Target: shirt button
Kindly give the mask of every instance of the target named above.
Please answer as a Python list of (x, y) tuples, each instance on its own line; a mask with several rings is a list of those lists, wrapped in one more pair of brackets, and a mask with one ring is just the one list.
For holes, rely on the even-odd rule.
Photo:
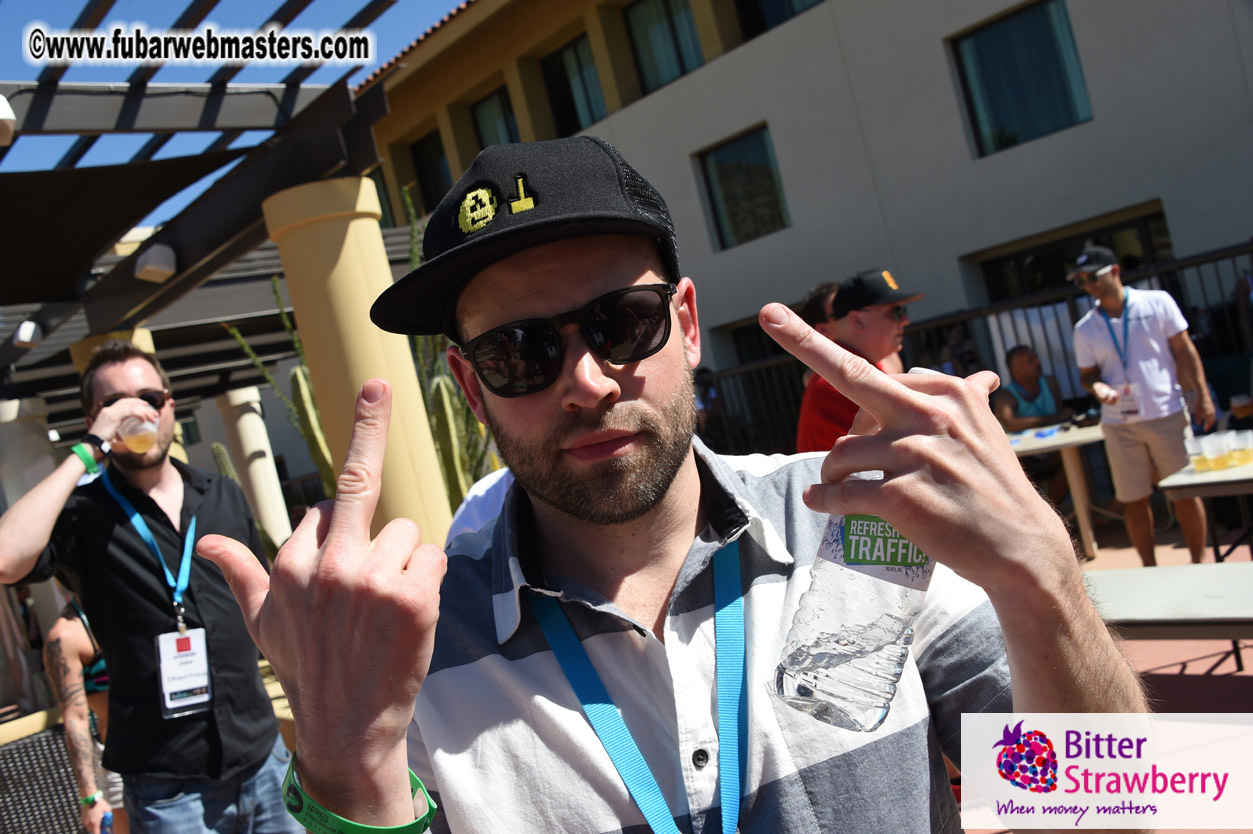
[(709, 753), (704, 749), (697, 749), (692, 756), (692, 761), (696, 768), (703, 768), (709, 763)]

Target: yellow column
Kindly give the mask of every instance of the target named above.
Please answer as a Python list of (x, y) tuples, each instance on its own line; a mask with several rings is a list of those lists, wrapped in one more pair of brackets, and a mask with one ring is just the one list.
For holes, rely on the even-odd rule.
[(531, 59), (520, 59), (507, 64), (503, 71), (518, 128), (520, 141), (526, 142), (556, 138), (556, 129), (548, 99), (539, 62)]
[[(454, 103), (440, 110), (437, 114), (441, 140), (448, 162), (451, 178), (455, 182), (474, 160), (479, 150), (474, 122), (468, 105), (461, 103)], [(435, 208), (430, 206), (429, 212)]]
[(225, 426), (229, 449), (238, 477), (257, 521), (276, 545), (282, 545), (291, 534), (290, 519), (283, 496), (270, 441), (260, 406), (261, 398), (259, 389), (255, 386), (229, 391), (215, 398)]
[(612, 113), (640, 98), (641, 90), (621, 6), (598, 5), (587, 12), (583, 19), (608, 112)]
[[(155, 355), (155, 349), (151, 331), (142, 327), (135, 328), (90, 336), (72, 344), (70, 350), (72, 363), (81, 376), (86, 367), (92, 354), (97, 347), (107, 341), (116, 339), (130, 342), (144, 351)], [(175, 423), (174, 438), (169, 450), (169, 455), (184, 463), (189, 462), (183, 443), (183, 436), (181, 424)]]
[(734, 5), (734, 0), (691, 0), (690, 7), (705, 63), (741, 44), (741, 35)]
[(376, 533), (389, 519), (411, 517), (421, 526), (424, 541), (442, 544), (452, 517), (407, 338), (377, 329), (369, 319), (369, 308), (377, 296), (393, 281), (378, 223), (380, 212), (376, 190), (369, 179), (352, 177), (314, 182), (282, 191), (262, 203), (270, 238), (277, 243), (292, 304), (299, 322), (324, 431), (336, 468), (342, 468), (352, 427), (355, 399), (362, 384), (371, 377), (385, 378), (393, 387), (393, 408), (379, 505), (373, 521)]

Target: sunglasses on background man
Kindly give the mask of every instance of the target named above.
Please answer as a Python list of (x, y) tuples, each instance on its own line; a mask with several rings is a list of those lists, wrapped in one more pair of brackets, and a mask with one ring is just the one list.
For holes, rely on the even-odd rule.
[(161, 410), (169, 397), (169, 390), (162, 389), (134, 394), (117, 394), (106, 398), (100, 402), (93, 408), (92, 414), (93, 418), (103, 409), (111, 406), (123, 399), (130, 398), (136, 398), (140, 399), (157, 411)]
[(1072, 284), (1078, 287), (1093, 283), (1112, 271), (1113, 267), (1111, 264), (1093, 272), (1078, 272), (1071, 275), (1069, 279)]

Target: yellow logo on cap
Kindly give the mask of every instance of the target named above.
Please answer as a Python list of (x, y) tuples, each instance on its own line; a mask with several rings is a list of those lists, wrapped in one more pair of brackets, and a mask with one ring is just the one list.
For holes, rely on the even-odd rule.
[(899, 287), (892, 276), (889, 271), (885, 270), (880, 273), (891, 290), (899, 290)]
[(461, 204), (458, 215), (458, 224), (462, 232), (467, 234), (481, 229), (494, 219), (498, 203), (497, 198), (490, 188), (482, 187), (473, 190), (466, 194)]
[(526, 195), (525, 188), (524, 177), (519, 176), (516, 178), (518, 198), (510, 203), (511, 212), (515, 214), (530, 210), (536, 206), (533, 198)]

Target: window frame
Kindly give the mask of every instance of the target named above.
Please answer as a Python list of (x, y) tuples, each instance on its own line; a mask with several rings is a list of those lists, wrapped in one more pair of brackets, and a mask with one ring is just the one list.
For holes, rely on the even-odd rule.
[[(420, 137), (409, 145), (410, 158), (413, 165), (418, 197), (420, 201), (420, 217), (431, 213), (442, 198), (451, 190), (453, 183), (445, 149), (439, 129), (435, 128)], [(441, 167), (437, 175), (438, 183), (431, 183), (424, 156), (419, 155), (420, 146), (433, 141), (439, 145), (439, 158), (434, 162)]]
[[(500, 144), (517, 143), (521, 141), (518, 130), (516, 117), (506, 84), (501, 84), (490, 92), (471, 104), (469, 108), (472, 122), (474, 126), (476, 138), (480, 151), (490, 144)], [(501, 100), (506, 133), (508, 137), (508, 142), (500, 142), (484, 143), (479, 116), (479, 108), (484, 105), (490, 100), (497, 97)]]
[[(961, 98), (975, 158), (983, 158), (1091, 121), (1093, 117), (1090, 99), (1065, 0), (1037, 0), (963, 31), (949, 39), (951, 60), (960, 86)], [(982, 78), (970, 78), (980, 73), (967, 46), (977, 36), (1045, 6), (1060, 9), (1060, 22), (1056, 19), (1058, 15), (1045, 11), (1049, 18), (1048, 34), (1054, 47), (1052, 54), (1066, 86), (1067, 103), (1071, 111), (1070, 121), (1014, 140), (1006, 144), (1004, 139), (998, 139), (990, 118), (998, 115), (985, 103), (986, 117), (979, 115), (980, 100), (984, 99)], [(1064, 32), (1058, 29), (1061, 22), (1065, 24)], [(1059, 41), (1064, 35), (1066, 43)]]
[[(622, 7), (623, 20), (642, 96), (652, 93), (705, 65), (705, 59), (696, 29), (690, 0), (635, 0)], [(666, 13), (667, 30), (679, 72), (669, 79), (661, 80), (655, 85), (650, 85), (646, 76), (636, 33), (631, 23), (630, 10), (650, 2), (661, 3)], [(692, 25), (692, 40), (697, 53), (692, 58), (694, 62), (689, 68), (680, 37), (673, 20), (685, 11)], [(674, 7), (675, 2), (683, 4), (684, 8), (677, 14)]]
[[(791, 227), (791, 220), (779, 165), (773, 146), (768, 124), (763, 123), (747, 129), (701, 151), (696, 156), (696, 163), (703, 181), (705, 199), (708, 205), (715, 251), (725, 251)], [(781, 224), (758, 234), (742, 238), (735, 236), (722, 194), (723, 188), (720, 182), (716, 188), (711, 173), (710, 163), (715, 153), (756, 136), (764, 137), (764, 149), (770, 166)]]
[[(606, 118), (608, 114), (598, 70), (592, 54), (588, 35), (584, 32), (550, 53), (540, 60), (540, 69), (553, 118), (554, 126), (558, 139), (571, 136)], [(578, 95), (569, 73), (566, 58), (567, 53), (573, 54), (583, 88), (584, 105), (587, 109), (589, 120), (584, 124), (579, 109)], [(554, 87), (557, 83), (561, 85), (558, 91), (568, 98), (576, 126), (571, 129), (571, 123), (564, 123), (554, 95)], [(585, 47), (586, 56), (580, 50), (580, 46)], [(589, 89), (593, 81), (595, 90)], [(560, 73), (555, 69), (560, 63)], [(585, 56), (588, 63), (582, 62)]]

